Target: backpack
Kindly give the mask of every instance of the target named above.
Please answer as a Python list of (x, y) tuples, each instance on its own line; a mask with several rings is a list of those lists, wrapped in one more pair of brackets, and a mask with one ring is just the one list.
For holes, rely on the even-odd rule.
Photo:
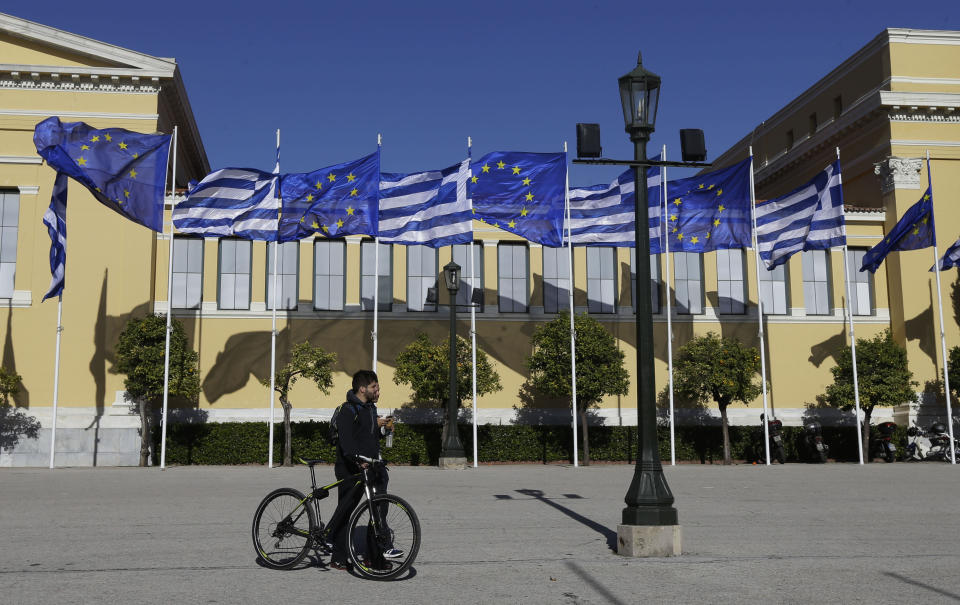
[(339, 437), (337, 425), (337, 420), (341, 409), (345, 404), (354, 407), (355, 419), (356, 422), (358, 411), (354, 404), (345, 402), (337, 407), (334, 411), (331, 417), (328, 429), (328, 441), (332, 446), (337, 446), (339, 442)]

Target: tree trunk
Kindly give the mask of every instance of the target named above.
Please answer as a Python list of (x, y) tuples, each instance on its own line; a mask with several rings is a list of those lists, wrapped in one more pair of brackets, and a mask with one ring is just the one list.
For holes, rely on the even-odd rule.
[(151, 436), (150, 431), (150, 419), (148, 407), (148, 402), (144, 399), (139, 400), (139, 408), (141, 424), (141, 444), (139, 462), (139, 467), (145, 467), (149, 465), (150, 443)]
[(725, 404), (720, 407), (722, 433), (723, 445), (723, 464), (728, 465), (732, 464), (732, 461), (730, 451), (730, 444), (728, 424), (727, 410)]
[(590, 461), (589, 444), (588, 431), (587, 414), (585, 408), (580, 411), (580, 416), (582, 440), (583, 458), (583, 462), (584, 466), (590, 466)]
[(284, 451), (283, 466), (292, 467), (291, 450), (291, 424), (290, 419), (292, 406), (285, 396), (281, 396), (280, 400), (284, 413), (284, 435), (285, 439), (284, 444)]
[(870, 449), (870, 423), (873, 407), (868, 408), (862, 408), (863, 414), (863, 453), (865, 462), (873, 462), (873, 453)]

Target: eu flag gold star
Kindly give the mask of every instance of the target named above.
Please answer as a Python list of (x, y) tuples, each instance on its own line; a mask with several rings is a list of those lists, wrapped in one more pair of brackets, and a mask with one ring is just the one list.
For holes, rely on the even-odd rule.
[(131, 193), (127, 190), (124, 190), (124, 193), (125, 197), (129, 198), (130, 194)]
[(514, 220), (511, 220), (508, 224), (508, 225), (511, 229), (515, 228), (516, 225)]
[(355, 210), (353, 207), (348, 207), (346, 210), (348, 215), (353, 215)]
[(524, 206), (521, 210), (521, 217), (526, 217), (528, 213), (528, 211)]
[(696, 244), (700, 241), (699, 240), (697, 236), (692, 236), (694, 237), (691, 237), (690, 241), (692, 244)]
[(502, 161), (501, 161), (497, 163), (497, 165), (498, 169), (502, 169), (505, 167), (505, 163)]
[(132, 157), (135, 159), (139, 157), (139, 153), (134, 153), (133, 152)]
[(919, 227), (917, 227), (915, 226), (912, 232), (915, 236), (916, 235), (919, 233)]
[(129, 173), (130, 177), (135, 179), (138, 173), (134, 170), (136, 169), (131, 169), (131, 170)]
[(342, 228), (344, 224), (344, 221), (341, 219), (336, 222), (338, 228)]
[(336, 176), (335, 174), (331, 174), (327, 177), (330, 182), (334, 182), (336, 178)]
[(99, 137), (100, 136), (96, 135), (91, 138), (91, 142), (99, 142)]
[(357, 196), (358, 194), (358, 190), (359, 189), (355, 188), (351, 190), (350, 195), (353, 196)]
[(314, 198), (312, 194), (308, 194), (306, 198), (305, 197), (305, 201), (310, 202), (312, 202)]
[(482, 166), (482, 171), (483, 173), (487, 173), (491, 170), (490, 169), (489, 165), (486, 164)]
[(525, 186), (529, 186), (531, 182), (532, 181), (528, 178), (524, 178), (522, 181), (523, 185)]
[(317, 221), (313, 221), (313, 222), (311, 225), (311, 226), (314, 230), (319, 229), (319, 225)]
[(717, 192), (717, 196), (720, 196), (723, 192), (723, 190), (722, 189), (718, 189)]
[(711, 235), (711, 234), (709, 231), (706, 235), (706, 239), (710, 239)]
[(89, 150), (89, 146), (84, 144), (84, 145), (81, 146), (81, 150)]
[(353, 182), (355, 179), (356, 178), (354, 174), (353, 175), (352, 173), (347, 176), (348, 182)]
[(81, 157), (77, 160), (77, 164), (80, 166), (84, 166), (87, 162), (87, 160), (85, 158)]
[(719, 219), (715, 219), (713, 223), (715, 227), (716, 226), (719, 226), (720, 222), (720, 220)]
[(726, 208), (722, 204), (718, 206), (718, 212), (722, 213)]
[(322, 231), (325, 233), (329, 233), (329, 228), (326, 224), (322, 225)]
[(923, 224), (926, 225), (928, 223), (929, 217), (930, 216), (925, 216), (922, 221)]
[(107, 142), (113, 141), (110, 135), (109, 134), (105, 134), (104, 137)]
[(471, 183), (475, 184), (478, 182), (478, 178), (477, 176), (473, 176), (472, 178), (471, 176)]
[(519, 166), (514, 166), (512, 169), (512, 171), (514, 175), (518, 175), (520, 174), (520, 170)]
[(701, 183), (698, 187), (699, 189), (703, 189), (705, 186), (705, 185)]
[(677, 221), (678, 219), (678, 215), (674, 214), (671, 214), (670, 217), (670, 221)]
[(532, 193), (529, 192), (525, 195), (525, 199), (528, 201), (533, 201), (533, 199), (534, 197)]
[(128, 146), (125, 142), (120, 142), (119, 145), (120, 148), (125, 150)]
[(304, 216), (305, 217), (301, 217), (301, 219), (299, 221), (301, 224), (306, 222), (305, 221), (306, 217)]
[(674, 233), (678, 231), (678, 227), (674, 226), (671, 232), (672, 233)]
[(315, 184), (315, 188), (318, 190), (320, 190), (322, 189), (322, 185), (321, 181), (318, 180)]
[(678, 234), (677, 237), (678, 240), (682, 241), (682, 240), (684, 236), (682, 232)]
[(924, 201), (929, 201), (930, 197), (930, 195), (929, 194), (925, 194), (923, 198)]
[(713, 189), (713, 187), (716, 185), (714, 184), (710, 184), (707, 188), (708, 190)]
[(673, 203), (676, 206), (678, 206), (682, 204), (682, 202), (681, 198), (676, 198)]

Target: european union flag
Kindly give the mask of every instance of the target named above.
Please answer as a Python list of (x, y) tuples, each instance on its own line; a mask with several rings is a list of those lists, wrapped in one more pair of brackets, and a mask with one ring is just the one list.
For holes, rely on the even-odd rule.
[(68, 175), (87, 187), (95, 198), (108, 207), (132, 220), (157, 232), (163, 232), (163, 203), (167, 164), (171, 137), (163, 134), (142, 134), (118, 128), (96, 129), (82, 122), (63, 123), (55, 116), (41, 122), (35, 127), (34, 142), (38, 153), (57, 171)]
[(281, 193), (282, 201), (279, 234), (279, 242), (295, 241), (317, 233), (330, 238), (361, 234), (376, 236), (378, 232), (378, 211), (380, 164), (379, 148), (377, 152), (354, 161), (327, 167), (308, 173), (285, 174), (281, 178)]
[(864, 255), (861, 271), (875, 272), (888, 254), (893, 251), (912, 250), (933, 247), (935, 240), (935, 232), (933, 210), (932, 187), (928, 187), (921, 199), (907, 210), (903, 216), (883, 240)]
[(668, 183), (667, 206), (663, 220), (671, 252), (705, 252), (721, 249), (746, 248), (751, 246), (751, 207), (750, 184), (751, 157), (727, 168)]
[(547, 246), (558, 247), (562, 245), (562, 235), (567, 167), (565, 153), (491, 152), (472, 164), (472, 172), (468, 192), (472, 199), (474, 216), (481, 221), (521, 236), (530, 241)]

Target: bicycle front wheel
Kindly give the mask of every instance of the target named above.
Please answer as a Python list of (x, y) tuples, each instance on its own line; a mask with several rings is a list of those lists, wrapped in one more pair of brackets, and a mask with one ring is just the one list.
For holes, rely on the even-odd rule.
[(292, 488), (280, 488), (267, 495), (257, 508), (252, 525), (252, 537), (258, 557), (266, 566), (275, 569), (290, 569), (299, 563), (306, 555), (312, 543), (311, 536), (316, 524), (312, 511), (304, 494)]
[(348, 551), (356, 572), (367, 578), (381, 580), (394, 579), (410, 568), (416, 558), (420, 545), (420, 525), (416, 514), (410, 505), (400, 497), (390, 494), (375, 495), (371, 501), (363, 501), (352, 514), (349, 522)]

